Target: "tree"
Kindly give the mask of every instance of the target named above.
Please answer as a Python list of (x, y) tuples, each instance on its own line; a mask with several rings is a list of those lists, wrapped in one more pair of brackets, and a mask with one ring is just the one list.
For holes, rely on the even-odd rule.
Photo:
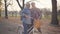
[(54, 25), (58, 25), (57, 13), (57, 0), (52, 0), (52, 19), (51, 24)]
[(25, 0), (22, 0), (22, 6), (20, 5), (19, 0), (16, 0), (18, 4), (22, 11), (24, 7), (24, 4)]
[[(13, 4), (7, 3), (7, 0), (4, 0), (5, 4), (5, 18), (8, 18), (7, 9), (8, 6)], [(8, 1), (10, 2), (12, 0)]]
[(7, 0), (4, 0), (5, 4), (5, 18), (8, 18), (7, 11)]
[(1, 1), (3, 0), (0, 0), (0, 18), (1, 16), (2, 6), (2, 2)]

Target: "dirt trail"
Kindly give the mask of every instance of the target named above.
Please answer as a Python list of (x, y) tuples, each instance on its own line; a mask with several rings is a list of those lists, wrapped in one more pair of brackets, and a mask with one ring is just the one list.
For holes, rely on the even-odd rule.
[[(8, 19), (2, 18), (0, 18), (0, 34), (17, 34), (17, 32), (18, 26), (22, 24), (20, 20), (21, 19), (17, 17), (16, 19), (16, 17), (12, 18), (11, 16), (11, 18), (9, 17)], [(42, 34), (60, 34), (60, 27), (50, 26), (49, 23), (50, 25), (50, 20), (44, 19), (42, 21), (41, 31), (42, 29)], [(40, 34), (38, 31), (33, 34)]]

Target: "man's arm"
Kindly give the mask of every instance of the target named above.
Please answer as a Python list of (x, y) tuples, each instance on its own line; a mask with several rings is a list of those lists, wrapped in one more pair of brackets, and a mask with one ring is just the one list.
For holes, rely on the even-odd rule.
[(42, 15), (42, 11), (41, 13), (40, 9), (38, 9), (39, 18), (41, 19)]

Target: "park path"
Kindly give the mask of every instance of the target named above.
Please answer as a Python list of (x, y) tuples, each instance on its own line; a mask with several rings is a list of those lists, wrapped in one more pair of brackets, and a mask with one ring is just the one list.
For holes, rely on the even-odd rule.
[[(18, 26), (20, 26), (22, 24), (20, 20), (20, 18), (19, 18), (13, 17), (15, 18), (4, 19), (6, 18), (0, 18), (0, 34), (18, 34), (17, 29), (18, 31)], [(49, 25), (50, 24), (50, 20), (45, 19), (41, 20), (42, 22), (41, 30), (42, 30), (42, 34), (55, 34), (60, 34), (60, 27), (57, 27)], [(41, 33), (40, 33), (37, 31), (33, 33), (35, 34), (41, 34)]]

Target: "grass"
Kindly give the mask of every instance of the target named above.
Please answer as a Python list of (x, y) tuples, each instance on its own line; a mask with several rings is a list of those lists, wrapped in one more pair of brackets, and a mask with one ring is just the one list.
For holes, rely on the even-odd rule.
[[(51, 19), (51, 15), (47, 16), (46, 14), (44, 18), (41, 19), (46, 19), (50, 20)], [(58, 19), (60, 22), (60, 15), (58, 15)]]
[[(50, 20), (51, 19), (51, 15), (45, 15), (44, 18), (41, 19), (49, 19)], [(8, 15), (8, 17), (13, 17), (20, 18), (20, 15), (16, 15), (18, 16), (14, 15), (12, 16), (13, 15)], [(60, 22), (60, 15), (58, 15), (58, 19)], [(4, 15), (1, 16), (4, 17)]]
[(58, 19), (60, 22), (60, 15), (58, 15)]

